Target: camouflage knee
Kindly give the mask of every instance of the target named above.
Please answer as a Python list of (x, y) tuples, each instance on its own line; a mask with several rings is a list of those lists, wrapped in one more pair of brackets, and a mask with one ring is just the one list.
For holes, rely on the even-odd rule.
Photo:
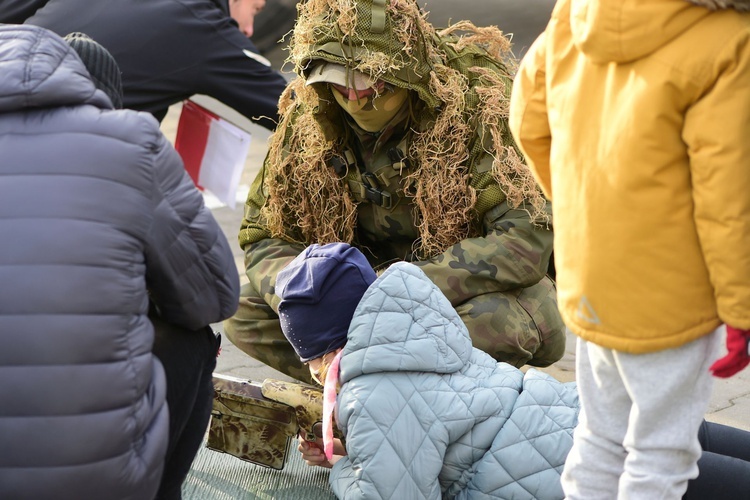
[(506, 292), (488, 293), (476, 296), (460, 305), (456, 309), (469, 330), (474, 346), (488, 353), (495, 359), (519, 367), (525, 364), (536, 366), (547, 366), (562, 358), (565, 348), (565, 329), (557, 308), (554, 283), (546, 278), (537, 284), (523, 289)]
[(254, 292), (251, 286), (247, 284), (242, 287), (238, 310), (233, 317), (225, 321), (223, 325), (226, 336), (238, 348), (253, 358), (293, 378), (308, 383), (313, 384), (308, 367), (301, 363), (298, 356), (282, 333), (278, 317), (274, 310), (259, 297)]
[(566, 329), (558, 308), (555, 283), (549, 278), (545, 278), (534, 286), (523, 289), (518, 297), (518, 302), (531, 317), (539, 335), (539, 345), (534, 354), (532, 359), (527, 362), (531, 366), (546, 367), (560, 360), (565, 355), (566, 341)]

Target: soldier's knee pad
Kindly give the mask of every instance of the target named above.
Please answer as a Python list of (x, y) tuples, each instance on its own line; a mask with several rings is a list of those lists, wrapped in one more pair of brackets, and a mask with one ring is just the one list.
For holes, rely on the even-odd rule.
[(527, 363), (536, 366), (547, 366), (563, 357), (565, 350), (565, 328), (557, 308), (555, 284), (549, 278), (545, 278), (531, 287), (504, 292), (489, 293), (476, 296), (456, 308), (469, 331), (474, 346), (486, 352), (496, 359), (519, 367)]

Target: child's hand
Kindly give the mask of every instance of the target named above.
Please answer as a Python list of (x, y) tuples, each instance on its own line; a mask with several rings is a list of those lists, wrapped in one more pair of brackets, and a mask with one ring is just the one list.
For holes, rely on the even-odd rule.
[(310, 466), (320, 466), (326, 468), (331, 468), (341, 457), (345, 452), (343, 445), (339, 439), (334, 439), (334, 455), (330, 461), (326, 460), (323, 450), (323, 442), (320, 438), (313, 442), (307, 441), (298, 435), (298, 450), (302, 455), (303, 460)]
[(319, 466), (327, 468), (332, 468), (332, 463), (326, 460), (323, 450), (323, 444), (322, 439), (317, 439), (316, 442), (311, 442), (306, 440), (300, 436), (298, 436), (298, 450), (302, 455), (303, 460), (310, 466)]

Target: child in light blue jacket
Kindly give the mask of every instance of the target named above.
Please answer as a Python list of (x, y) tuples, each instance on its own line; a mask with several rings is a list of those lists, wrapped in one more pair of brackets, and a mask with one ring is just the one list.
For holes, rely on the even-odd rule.
[[(309, 365), (313, 377), (324, 385), (324, 410), (332, 411), (346, 444), (332, 439), (330, 415), (324, 423), (329, 438), (321, 443), (300, 442), (300, 451), (309, 464), (331, 467), (330, 483), (337, 498), (408, 499), (479, 498), (551, 500), (564, 498), (559, 478), (566, 457), (572, 445), (572, 433), (578, 419), (579, 402), (575, 383), (562, 383), (533, 368), (525, 373), (473, 347), (466, 328), (450, 303), (417, 266), (403, 262), (391, 265), (379, 278), (359, 250), (343, 243), (310, 246), (279, 274), (276, 291), (282, 299), (279, 308), (282, 330), (302, 361)], [(743, 479), (724, 480), (750, 471), (750, 455), (743, 460), (724, 457), (700, 477), (706, 486), (724, 483), (737, 486)], [(720, 426), (731, 431), (731, 439), (743, 438), (750, 450), (750, 433)]]

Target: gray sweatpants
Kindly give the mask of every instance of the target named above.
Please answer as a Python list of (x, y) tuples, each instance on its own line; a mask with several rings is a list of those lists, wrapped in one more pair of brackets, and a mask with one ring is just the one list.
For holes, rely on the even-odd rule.
[(579, 423), (574, 434), (574, 443), (566, 462), (562, 476), (562, 486), (568, 500), (639, 500), (680, 499), (686, 490), (688, 480), (698, 476), (697, 461), (702, 453), (697, 437), (699, 427), (707, 409), (713, 383), (709, 368), (717, 355), (721, 329), (679, 348), (637, 355), (615, 351), (578, 339), (576, 351), (576, 376), (581, 404)]

